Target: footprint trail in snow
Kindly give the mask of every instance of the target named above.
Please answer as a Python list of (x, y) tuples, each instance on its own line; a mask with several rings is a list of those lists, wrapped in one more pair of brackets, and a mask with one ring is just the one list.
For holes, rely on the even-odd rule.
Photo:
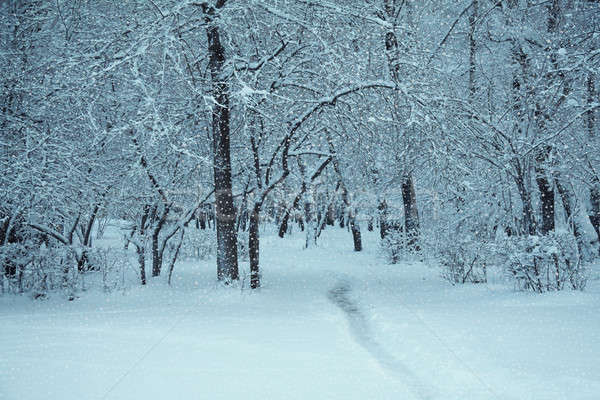
[(363, 347), (382, 367), (395, 376), (404, 383), (415, 397), (421, 400), (430, 400), (434, 399), (431, 389), (418, 377), (401, 361), (385, 350), (373, 337), (369, 325), (365, 316), (358, 306), (350, 297), (351, 287), (347, 281), (339, 281), (333, 288), (328, 291), (328, 296), (329, 300), (341, 309), (347, 317), (350, 331), (355, 341)]

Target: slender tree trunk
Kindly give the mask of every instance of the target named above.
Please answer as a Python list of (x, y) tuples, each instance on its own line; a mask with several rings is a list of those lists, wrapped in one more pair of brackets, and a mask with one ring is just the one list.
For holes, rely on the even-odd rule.
[(420, 233), (420, 226), (417, 206), (416, 201), (416, 196), (412, 174), (408, 174), (405, 178), (402, 184), (402, 192), (404, 209), (405, 223), (405, 230), (408, 240), (407, 244), (414, 250), (419, 250), (418, 240)]
[(185, 230), (181, 229), (179, 240), (174, 253), (173, 257), (169, 266), (168, 283), (170, 286), (171, 284), (172, 275), (174, 268), (175, 264), (178, 257), (183, 240), (184, 236), (184, 231)]
[(517, 189), (522, 202), (522, 226), (521, 233), (531, 235), (536, 235), (536, 224), (534, 216), (531, 195), (529, 188), (527, 184), (521, 168), (517, 166), (517, 173), (514, 178)]
[[(554, 192), (552, 184), (548, 179), (545, 165), (549, 159), (552, 149), (550, 145), (543, 146), (536, 158), (535, 173), (536, 171), (536, 180), (540, 193), (541, 211), (542, 219), (540, 229), (540, 234), (545, 235), (554, 230), (555, 226), (555, 221)], [(551, 5), (549, 5), (549, 15), (547, 27), (547, 32), (553, 37), (558, 27), (560, 10), (559, 0), (553, 0)], [(546, 121), (548, 118), (540, 105), (536, 103), (535, 117), (539, 133), (542, 134), (546, 131)], [(560, 44), (551, 42), (546, 51), (550, 52), (550, 56), (555, 70), (559, 69), (557, 63), (556, 55), (550, 46), (557, 46)], [(547, 80), (550, 83), (556, 79), (556, 73), (547, 73)]]
[(341, 191), (342, 200), (345, 206), (348, 219), (348, 224), (352, 234), (353, 238), (354, 251), (362, 251), (362, 244), (360, 228), (355, 219), (355, 213), (350, 200), (350, 196), (343, 180), (339, 163), (332, 140), (328, 137), (329, 148), (332, 155), (332, 161), (333, 167), (338, 177), (339, 181), (338, 185)]
[(152, 242), (152, 277), (160, 276), (161, 271), (162, 267), (163, 254), (160, 248), (159, 243), (159, 236), (162, 229), (167, 219), (170, 208), (167, 204), (164, 210), (155, 227), (152, 233), (151, 244)]
[(307, 196), (304, 203), (304, 216), (306, 236), (305, 247), (306, 248), (310, 247), (312, 244), (316, 244), (315, 231), (315, 223), (314, 203), (314, 199), (310, 198)]
[[(401, 187), (403, 198), (405, 221), (405, 227), (408, 238), (408, 245), (418, 251), (419, 221), (414, 184), (412, 173), (408, 173), (404, 178)], [(394, 30), (391, 29), (386, 32), (385, 40), (385, 44), (388, 60), (388, 65), (391, 75), (392, 80), (397, 83), (402, 83), (402, 73), (399, 61), (400, 44)], [(396, 2), (392, 0), (385, 0), (384, 5), (386, 16), (393, 21), (397, 11)], [(410, 6), (409, 2), (400, 2), (399, 7)]]
[(140, 269), (141, 284), (146, 286), (147, 281), (146, 277), (145, 264), (145, 249), (143, 245), (139, 246), (136, 246), (136, 251), (138, 255), (138, 262)]
[(578, 246), (580, 257), (584, 254), (587, 247), (584, 237), (584, 230), (580, 225), (576, 217), (574, 203), (575, 195), (569, 187), (563, 183), (560, 175), (557, 171), (554, 175), (555, 184), (561, 198), (567, 221), (567, 224), (570, 226)]
[(248, 239), (249, 249), (250, 271), (250, 288), (255, 289), (260, 288), (259, 254), (259, 242), (260, 240), (259, 233), (260, 213), (261, 205), (257, 203), (254, 206), (249, 218), (249, 228)]
[(354, 251), (358, 251), (356, 252), (362, 251), (362, 242), (360, 228), (356, 223), (354, 217), (352, 217), (349, 222), (350, 227), (352, 234), (353, 237)]
[(555, 230), (555, 206), (554, 191), (552, 183), (548, 179), (546, 170), (543, 166), (549, 156), (551, 150), (550, 146), (545, 146), (536, 159), (536, 180), (540, 194), (542, 219), (540, 229), (540, 234), (545, 235)]
[[(586, 114), (586, 124), (590, 140), (597, 140), (596, 129), (596, 111), (592, 108), (594, 103), (596, 102), (597, 96), (594, 73), (590, 72), (588, 75), (586, 83), (587, 95), (587, 106), (589, 109)], [(599, 244), (600, 242), (600, 178), (596, 175), (593, 180), (593, 185), (590, 191), (590, 202), (589, 219), (596, 233)], [(594, 171), (591, 173), (595, 175)]]
[(230, 134), (230, 118), (229, 87), (224, 69), (225, 63), (225, 50), (221, 42), (219, 29), (213, 18), (215, 10), (210, 8), (205, 10), (208, 25), (207, 30), (209, 61), (209, 65), (212, 81), (212, 92), (214, 99), (212, 122), (214, 165), (215, 198), (217, 241), (217, 278), (228, 283), (239, 278), (237, 250), (237, 233), (235, 228), (236, 212), (233, 201), (231, 169)]
[(473, 0), (471, 7), (471, 13), (469, 16), (469, 99), (470, 103), (473, 103), (477, 91), (476, 80), (475, 73), (476, 75), (476, 64), (477, 44), (475, 36), (475, 33), (478, 16), (478, 0)]
[(542, 219), (540, 229), (540, 234), (545, 235), (555, 230), (555, 224), (554, 191), (552, 185), (545, 176), (545, 170), (541, 168), (536, 168), (538, 175), (536, 179), (538, 187), (540, 192), (541, 208)]
[(590, 208), (589, 219), (596, 233), (599, 242), (600, 244), (600, 182), (596, 182), (594, 187), (590, 191)]
[(138, 255), (138, 261), (140, 269), (140, 276), (142, 285), (146, 285), (146, 281), (145, 260), (145, 242), (146, 228), (149, 223), (148, 221), (155, 210), (153, 211), (150, 205), (144, 205), (144, 209), (143, 214), (140, 221), (139, 231), (140, 241), (139, 243), (135, 243), (136, 251)]
[(387, 223), (387, 219), (388, 209), (387, 203), (385, 200), (381, 200), (378, 206), (379, 224), (380, 237), (382, 240), (386, 237), (388, 229)]

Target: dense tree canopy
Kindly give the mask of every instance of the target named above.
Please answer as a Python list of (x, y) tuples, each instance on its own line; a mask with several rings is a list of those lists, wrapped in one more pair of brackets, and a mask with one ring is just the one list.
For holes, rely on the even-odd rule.
[[(587, 0), (556, 0), (541, 2), (518, 0), (477, 0), (455, 1), (369, 0), (319, 1), (306, 0), (114, 1), (41, 1), (11, 0), (0, 3), (0, 254), (3, 291), (43, 291), (57, 287), (76, 289), (79, 275), (102, 267), (92, 239), (91, 228), (106, 219), (123, 221), (123, 245), (136, 250), (141, 283), (146, 284), (146, 262), (154, 277), (173, 265), (187, 245), (206, 240), (216, 247), (218, 278), (229, 284), (239, 278), (238, 260), (249, 257), (251, 287), (260, 287), (259, 226), (275, 225), (282, 237), (297, 224), (307, 232), (306, 246), (315, 245), (322, 230), (335, 223), (350, 227), (349, 249), (361, 251), (361, 229), (379, 229), (384, 250), (392, 263), (407, 254), (429, 254), (440, 260), (449, 279), (460, 282), (485, 280), (487, 265), (500, 264), (525, 288), (540, 291), (583, 286), (583, 265), (597, 257), (600, 234), (600, 132), (598, 116), (600, 101), (600, 2)], [(199, 236), (198, 231), (216, 229), (216, 236)]]

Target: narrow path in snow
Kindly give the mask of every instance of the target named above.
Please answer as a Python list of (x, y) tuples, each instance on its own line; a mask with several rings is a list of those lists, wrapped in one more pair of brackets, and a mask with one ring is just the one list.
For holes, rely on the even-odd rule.
[(423, 400), (429, 400), (434, 399), (431, 388), (423, 381), (400, 360), (395, 357), (387, 351), (374, 339), (367, 321), (364, 314), (349, 295), (351, 288), (350, 284), (346, 281), (340, 279), (335, 286), (328, 291), (328, 296), (329, 300), (341, 309), (347, 317), (350, 331), (355, 341), (365, 349), (382, 367), (402, 381), (406, 385), (416, 398)]

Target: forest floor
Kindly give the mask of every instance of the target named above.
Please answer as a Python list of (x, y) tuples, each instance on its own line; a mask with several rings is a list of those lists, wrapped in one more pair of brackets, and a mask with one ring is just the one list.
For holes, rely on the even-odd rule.
[(515, 291), (507, 284), (453, 286), (441, 279), (437, 268), (416, 262), (388, 266), (378, 254), (377, 234), (364, 232), (365, 252), (353, 253), (350, 233), (337, 229), (325, 231), (317, 247), (303, 250), (304, 238), (300, 233), (283, 240), (268, 232), (262, 240), (263, 287), (255, 293), (243, 287), (225, 288), (215, 283), (215, 260), (182, 262), (176, 266), (171, 287), (166, 284), (166, 277), (155, 278), (145, 287), (134, 286), (108, 294), (90, 289), (70, 303), (58, 294), (45, 300), (33, 300), (25, 296), (0, 298), (0, 399), (18, 400), (151, 399), (436, 399), (444, 400), (509, 399), (599, 399), (600, 383), (600, 280), (591, 281), (586, 292), (566, 292), (537, 295)]

